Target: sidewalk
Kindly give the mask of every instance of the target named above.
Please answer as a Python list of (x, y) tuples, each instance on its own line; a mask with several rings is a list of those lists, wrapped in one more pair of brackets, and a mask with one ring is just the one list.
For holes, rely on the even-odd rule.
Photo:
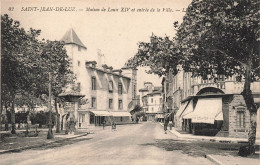
[(249, 157), (244, 157), (228, 155), (225, 156), (221, 155), (206, 155), (205, 157), (216, 164), (221, 165), (259, 165), (260, 159), (259, 154), (254, 155)]
[[(215, 154), (211, 154), (205, 153), (205, 157), (214, 163), (220, 165), (231, 165), (229, 164), (236, 165), (248, 165), (248, 164), (252, 165), (259, 164), (260, 160), (260, 152), (256, 150), (256, 154), (251, 156), (245, 157), (238, 156), (237, 153), (236, 153), (232, 155), (231, 154), (227, 155)], [(174, 135), (181, 140), (187, 140), (206, 141), (212, 142), (229, 143), (245, 143), (249, 140), (246, 139), (240, 138), (218, 137), (200, 136), (198, 136), (190, 134), (186, 133), (188, 134), (179, 133), (183, 131), (181, 131), (173, 127), (172, 130), (167, 129), (170, 132)], [(260, 143), (260, 139), (257, 139), (256, 141), (256, 145), (259, 145)], [(162, 125), (164, 124), (160, 123), (161, 126), (164, 126)]]
[(26, 130), (17, 130), (15, 135), (13, 135), (8, 131), (1, 131), (0, 133), (1, 137), (0, 142), (0, 154), (2, 154), (12, 152), (17, 152), (30, 149), (43, 147), (44, 146), (50, 145), (54, 143), (61, 142), (71, 139), (77, 138), (79, 137), (86, 136), (89, 134), (94, 132), (94, 130), (79, 130), (75, 131), (74, 136), (73, 134), (69, 135), (65, 135), (64, 130), (60, 133), (55, 133), (55, 131), (53, 128), (54, 138), (52, 139), (47, 139), (47, 135), (48, 129), (37, 129), (40, 131), (38, 135), (39, 136), (25, 137), (23, 133)]

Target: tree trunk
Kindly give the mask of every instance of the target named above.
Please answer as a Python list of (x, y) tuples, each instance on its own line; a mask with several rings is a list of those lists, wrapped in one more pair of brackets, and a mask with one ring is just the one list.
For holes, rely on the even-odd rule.
[(52, 116), (51, 107), (52, 109), (51, 104), (51, 74), (49, 71), (49, 121), (48, 126), (49, 128), (47, 136), (47, 139), (51, 139), (54, 138), (52, 128)]
[(15, 96), (16, 95), (12, 94), (12, 100), (11, 115), (11, 121), (12, 127), (11, 132), (12, 134), (16, 134), (15, 128), (16, 130), (15, 125), (15, 111), (14, 107), (15, 109), (14, 104), (14, 100)]
[[(30, 123), (31, 123), (30, 120), (30, 114), (29, 112), (26, 117), (26, 131), (25, 135), (28, 136), (29, 135)], [(30, 110), (28, 111), (30, 112)]]
[(9, 124), (8, 120), (7, 111), (7, 107), (5, 104), (5, 115), (3, 116), (4, 118), (5, 127), (5, 131), (8, 131), (9, 129), (8, 122)]
[(55, 97), (55, 104), (56, 118), (56, 133), (60, 133), (60, 115), (58, 111), (57, 104), (57, 100)]
[[(0, 131), (2, 131), (2, 120), (3, 114), (2, 116), (3, 111), (3, 107), (2, 102), (1, 102), (0, 103), (1, 103), (0, 107), (1, 106), (0, 119)], [(3, 100), (0, 99), (0, 101), (1, 101)]]
[(245, 101), (247, 107), (250, 113), (250, 129), (248, 135), (248, 142), (249, 146), (248, 155), (254, 154), (254, 148), (256, 137), (256, 129), (257, 125), (256, 121), (257, 109), (255, 104), (254, 103), (253, 95), (251, 89), (250, 90), (251, 82), (251, 67), (252, 63), (250, 62), (253, 61), (249, 59), (249, 62), (247, 68), (246, 66), (245, 76), (245, 80), (244, 89), (242, 93), (241, 93)]

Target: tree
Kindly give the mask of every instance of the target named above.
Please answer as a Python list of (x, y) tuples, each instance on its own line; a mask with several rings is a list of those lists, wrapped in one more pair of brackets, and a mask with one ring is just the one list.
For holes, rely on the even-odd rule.
[(156, 74), (161, 77), (161, 76), (169, 74), (168, 73), (170, 68), (172, 68), (174, 74), (178, 73), (177, 72), (177, 66), (182, 57), (180, 56), (180, 52), (176, 48), (175, 44), (174, 39), (170, 39), (168, 36), (162, 37), (158, 37), (153, 34), (150, 38), (150, 42), (149, 43), (141, 42), (138, 44), (139, 46), (137, 54), (126, 62), (126, 65), (130, 67), (136, 67), (140, 66), (143, 67), (149, 67), (150, 69), (147, 74)]
[(34, 56), (30, 57), (31, 53), (33, 55), (36, 50), (35, 44), (36, 46), (37, 41), (36, 37), (40, 34), (40, 30), (36, 30), (32, 29), (27, 33), (23, 28), (20, 28), (20, 23), (12, 19), (7, 15), (3, 15), (5, 16), (1, 16), (1, 43), (2, 47), (1, 52), (2, 59), (1, 60), (1, 82), (2, 80), (1, 88), (2, 92), (1, 93), (2, 104), (1, 108), (2, 110), (3, 106), (11, 108), (11, 113), (12, 133), (15, 133), (15, 113), (14, 109), (15, 105), (15, 96), (22, 91), (29, 91), (33, 85), (30, 80), (31, 80), (32, 76), (30, 71), (32, 66), (32, 62), (31, 61)]
[(248, 154), (253, 154), (256, 135), (256, 116), (257, 108), (254, 102), (252, 92), (250, 88), (251, 83), (259, 78), (260, 74), (259, 61), (260, 63), (259, 52), (259, 10), (257, 7), (257, 1), (255, 0), (248, 1), (232, 0), (221, 1), (215, 0), (193, 0), (187, 10), (182, 23), (179, 27), (177, 33), (177, 39), (178, 46), (185, 58), (181, 63), (185, 71), (192, 71), (194, 76), (202, 76), (203, 79), (210, 74), (213, 79), (218, 73), (227, 76), (231, 76), (236, 75), (238, 81), (244, 80), (244, 88), (242, 94), (246, 103), (246, 105), (250, 113), (250, 120), (251, 128), (249, 132), (249, 147), (253, 150)]
[(143, 109), (140, 105), (136, 105), (132, 111), (129, 112), (132, 114), (132, 115), (143, 110)]
[(45, 83), (38, 83), (38, 89), (39, 89), (43, 90), (38, 94), (47, 94), (48, 92), (47, 88), (49, 83), (48, 77), (50, 76), (46, 73), (50, 73), (52, 78), (51, 83), (52, 90), (51, 92), (53, 96), (57, 120), (57, 126), (56, 133), (60, 132), (60, 115), (58, 111), (57, 104), (61, 101), (58, 96), (62, 91), (62, 90), (66, 85), (74, 82), (75, 77), (70, 69), (71, 63), (69, 58), (64, 47), (64, 42), (56, 41), (45, 41), (47, 42), (42, 42), (41, 46), (42, 48), (41, 57), (42, 61), (45, 65), (44, 69), (46, 74), (45, 75), (41, 77)]
[[(7, 15), (5, 15), (1, 17), (1, 42), (2, 46), (1, 53), (2, 56), (1, 67), (2, 72), (1, 77), (2, 82), (1, 86), (2, 90), (1, 96), (2, 100), (2, 104), (6, 107), (11, 107), (12, 129), (12, 133), (15, 133), (15, 118), (14, 116), (15, 98), (18, 94), (24, 97), (28, 96), (29, 100), (33, 97), (37, 98), (41, 98), (42, 95), (48, 94), (48, 86), (51, 82), (52, 90), (52, 94), (54, 97), (56, 111), (58, 116), (57, 103), (58, 94), (61, 93), (63, 87), (74, 80), (74, 77), (70, 69), (70, 60), (64, 47), (64, 42), (56, 41), (45, 41), (44, 39), (40, 42), (37, 38), (40, 34), (40, 30), (31, 29), (27, 32), (21, 27), (19, 22), (14, 20)], [(49, 82), (49, 74), (53, 78)], [(33, 103), (29, 101), (27, 105), (33, 105)], [(46, 102), (43, 98), (42, 100)]]

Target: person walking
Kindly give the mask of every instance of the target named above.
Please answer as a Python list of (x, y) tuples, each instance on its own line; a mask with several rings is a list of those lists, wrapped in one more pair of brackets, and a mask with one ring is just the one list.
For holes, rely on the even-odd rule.
[(167, 128), (169, 121), (169, 117), (166, 116), (164, 122), (164, 129), (166, 135), (167, 133)]
[(170, 130), (172, 130), (173, 124), (172, 120), (169, 121)]
[(106, 124), (106, 120), (104, 118), (103, 123), (103, 131), (104, 129)]
[(112, 125), (112, 131), (115, 130), (116, 130), (116, 124), (113, 120)]

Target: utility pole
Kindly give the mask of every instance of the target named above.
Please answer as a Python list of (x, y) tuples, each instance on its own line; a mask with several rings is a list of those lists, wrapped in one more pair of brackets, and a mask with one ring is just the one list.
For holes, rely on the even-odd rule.
[(49, 121), (48, 126), (49, 128), (47, 136), (47, 139), (52, 139), (53, 138), (52, 125), (52, 119), (51, 104), (51, 72), (49, 72)]

